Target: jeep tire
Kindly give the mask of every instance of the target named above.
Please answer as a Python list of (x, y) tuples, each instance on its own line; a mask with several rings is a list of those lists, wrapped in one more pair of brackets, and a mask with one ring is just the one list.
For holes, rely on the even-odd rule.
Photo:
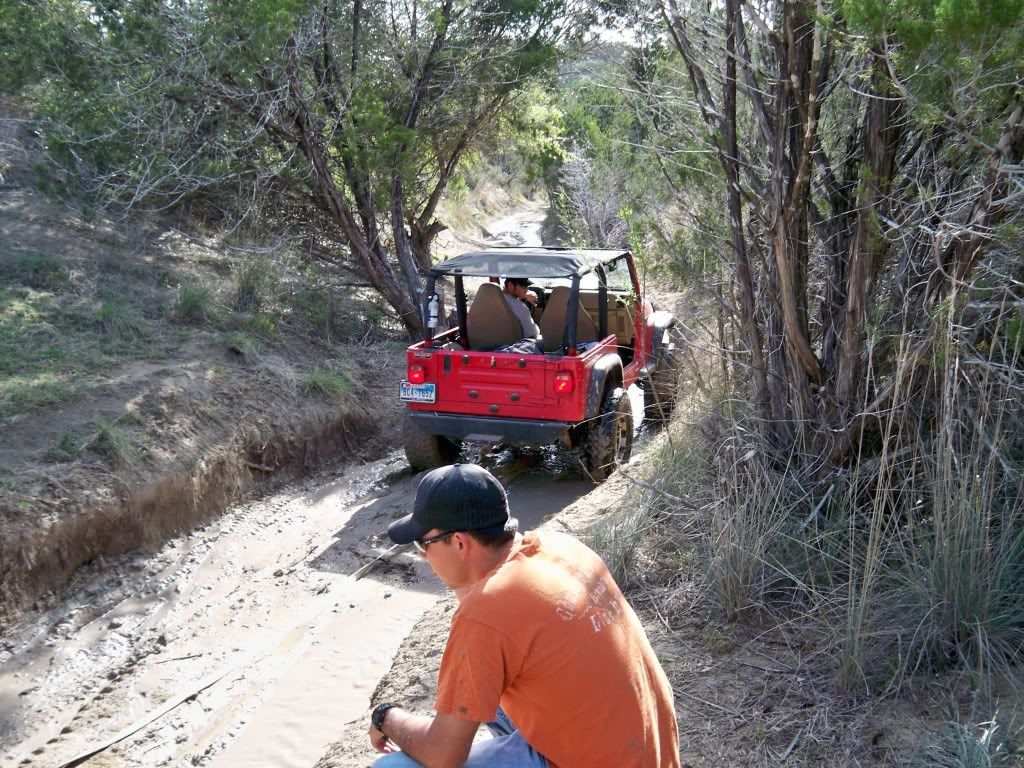
[(403, 419), (403, 444), (408, 461), (414, 470), (421, 471), (453, 463), (458, 459), (461, 448), (460, 442), (444, 436), (430, 434), (420, 429), (406, 413)]
[(645, 418), (656, 424), (663, 424), (669, 422), (678, 394), (679, 364), (679, 356), (678, 351), (671, 349), (666, 351), (661, 365), (653, 371), (648, 379), (643, 382), (644, 390)]
[(631, 402), (624, 389), (619, 387), (606, 391), (600, 412), (589, 424), (581, 445), (581, 450), (586, 471), (595, 482), (602, 482), (619, 466), (626, 463), (630, 458), (633, 442), (633, 418)]

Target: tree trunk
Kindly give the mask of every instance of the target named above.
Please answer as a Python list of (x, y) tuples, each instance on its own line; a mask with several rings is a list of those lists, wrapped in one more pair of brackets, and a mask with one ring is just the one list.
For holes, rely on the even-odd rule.
[(357, 260), (366, 271), (366, 275), (372, 285), (396, 311), (407, 330), (414, 334), (423, 331), (423, 323), (420, 310), (397, 279), (389, 261), (379, 242), (369, 243), (360, 231), (353, 215), (347, 206), (342, 192), (338, 188), (331, 173), (328, 158), (318, 138), (319, 134), (314, 125), (305, 104), (299, 96), (303, 91), (293, 68), (288, 75), (294, 97), (289, 107), (294, 126), (298, 133), (298, 143), (311, 168), (315, 182), (315, 190), (324, 208), (329, 211)]
[(889, 246), (880, 232), (880, 214), (885, 211), (885, 199), (889, 190), (900, 133), (898, 116), (901, 111), (900, 102), (894, 96), (882, 52), (876, 48), (872, 79), (871, 96), (866, 109), (863, 133), (865, 150), (864, 163), (870, 172), (862, 179), (857, 208), (859, 212), (850, 253), (846, 303), (840, 335), (835, 394), (841, 413), (848, 417), (857, 412), (861, 395), (860, 373), (865, 334), (864, 324), (872, 287)]
[(736, 28), (739, 12), (739, 0), (727, 0), (725, 22), (727, 55), (725, 61), (724, 106), (724, 162), (727, 179), (728, 211), (740, 303), (741, 322), (753, 384), (753, 400), (764, 423), (770, 425), (771, 417), (761, 340), (756, 321), (753, 281), (744, 233), (739, 181), (736, 103)]

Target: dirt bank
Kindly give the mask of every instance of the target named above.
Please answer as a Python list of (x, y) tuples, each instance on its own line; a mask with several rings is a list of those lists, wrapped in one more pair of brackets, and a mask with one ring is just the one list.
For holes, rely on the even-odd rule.
[(49, 167), (39, 137), (9, 103), (0, 100), (0, 632), (26, 607), (44, 608), (79, 567), (96, 559), (156, 545), (221, 513), (231, 503), (329, 464), (380, 456), (394, 445), (399, 406), (391, 394), (403, 362), (404, 336), (367, 291), (349, 286), (337, 271), (325, 270), (276, 234), (205, 231), (200, 224), (156, 215), (108, 216), (73, 196), (72, 181)]
[(177, 456), (171, 469), (111, 485), (103, 484), (76, 494), (63, 483), (57, 499), (41, 497), (18, 509), (19, 515), (9, 514), (0, 542), (0, 615), (12, 616), (17, 610), (49, 591), (60, 588), (80, 565), (102, 556), (111, 556), (158, 544), (223, 512), (227, 507), (262, 486), (301, 476), (329, 461), (356, 459), (371, 454), (386, 438), (380, 435), (381, 415), (372, 412), (325, 407), (296, 412), (293, 406), (282, 420), (265, 424), (258, 419), (245, 420), (227, 433), (227, 439), (193, 456)]

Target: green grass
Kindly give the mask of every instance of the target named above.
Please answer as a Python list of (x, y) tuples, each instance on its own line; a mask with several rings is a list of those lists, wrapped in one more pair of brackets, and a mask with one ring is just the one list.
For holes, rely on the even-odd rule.
[(214, 299), (212, 291), (204, 286), (193, 284), (185, 284), (180, 287), (175, 306), (176, 315), (187, 322), (201, 322), (214, 319), (215, 315)]
[(306, 391), (318, 394), (334, 400), (340, 400), (353, 391), (354, 383), (349, 375), (342, 371), (330, 369), (315, 368), (306, 374), (303, 380), (303, 386)]
[(99, 307), (96, 312), (96, 317), (102, 334), (109, 338), (124, 340), (135, 340), (144, 336), (144, 325), (137, 309), (122, 296), (115, 294), (108, 294), (103, 298)]
[(966, 723), (955, 720), (951, 721), (935, 743), (931, 744), (915, 757), (913, 764), (914, 768), (995, 768), (1001, 768), (1015, 764), (1013, 751), (1007, 741), (1004, 728), (994, 719), (983, 723)]
[(115, 466), (125, 466), (136, 462), (142, 454), (139, 447), (132, 438), (129, 433), (115, 423), (102, 420), (97, 424), (97, 434), (89, 446), (105, 457)]
[(324, 288), (314, 285), (301, 287), (289, 297), (289, 304), (311, 323), (328, 341), (335, 330), (334, 325), (334, 308), (330, 293)]
[(31, 252), (27, 252), (16, 255), (3, 272), (8, 273), (16, 281), (26, 286), (41, 290), (53, 290), (58, 288), (66, 281), (67, 273), (61, 261), (53, 255)]
[(64, 298), (23, 286), (0, 286), (0, 418), (59, 403), (73, 397), (92, 374), (110, 369), (128, 360), (159, 357), (174, 340), (167, 334), (149, 334), (140, 313), (123, 299), (109, 299), (99, 304), (83, 298)]
[(52, 463), (61, 463), (73, 461), (81, 455), (82, 448), (75, 436), (70, 433), (65, 432), (56, 444), (47, 449), (43, 456), (43, 460)]
[(0, 476), (0, 493), (14, 494), (19, 492), (23, 486), (22, 481), (12, 476)]
[(254, 257), (238, 272), (235, 300), (236, 309), (247, 312), (255, 312), (265, 308), (270, 303), (276, 283), (276, 276), (271, 262), (264, 257)]
[(257, 351), (258, 347), (257, 341), (246, 333), (239, 331), (229, 333), (225, 337), (225, 344), (228, 350), (244, 358), (249, 358)]
[(276, 336), (277, 332), (277, 321), (275, 317), (267, 313), (262, 312), (258, 312), (254, 314), (245, 316), (241, 322), (241, 326), (244, 331), (266, 338), (272, 338)]
[(700, 630), (699, 639), (700, 644), (712, 655), (721, 655), (730, 652), (736, 648), (738, 644), (735, 628), (731, 625), (721, 627), (708, 623)]

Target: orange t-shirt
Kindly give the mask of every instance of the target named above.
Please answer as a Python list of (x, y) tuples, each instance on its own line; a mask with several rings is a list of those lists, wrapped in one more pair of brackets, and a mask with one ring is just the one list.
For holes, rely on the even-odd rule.
[(506, 560), (464, 595), (454, 616), (440, 671), (436, 712), (476, 721), (493, 721), (500, 704), (527, 743), (546, 758), (551, 768), (679, 768), (678, 738), (671, 688), (640, 623), (600, 558), (573, 537), (551, 532), (527, 534)]

